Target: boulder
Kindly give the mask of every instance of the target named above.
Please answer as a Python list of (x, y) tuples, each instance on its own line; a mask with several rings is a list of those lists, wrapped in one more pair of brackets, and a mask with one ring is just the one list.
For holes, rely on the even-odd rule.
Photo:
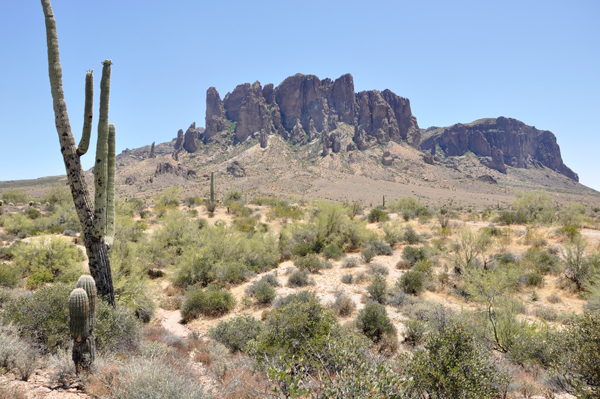
[(498, 181), (497, 183), (496, 179), (489, 175), (482, 175), (478, 177), (477, 178), (476, 180), (487, 183), (492, 184), (498, 184)]
[(134, 185), (136, 183), (137, 179), (135, 176), (128, 176), (125, 180), (125, 184), (130, 185)]
[(434, 160), (434, 156), (430, 154), (423, 154), (423, 161), (428, 164), (433, 165), (435, 164)]

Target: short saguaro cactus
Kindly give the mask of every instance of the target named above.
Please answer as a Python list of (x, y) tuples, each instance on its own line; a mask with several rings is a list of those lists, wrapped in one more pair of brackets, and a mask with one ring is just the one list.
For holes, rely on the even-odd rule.
[(90, 275), (82, 275), (77, 282), (77, 287), (71, 293), (69, 298), (70, 332), (73, 339), (73, 350), (72, 357), (75, 364), (77, 373), (89, 370), (95, 358), (96, 352), (93, 330), (95, 326), (95, 312), (97, 296), (95, 281)]

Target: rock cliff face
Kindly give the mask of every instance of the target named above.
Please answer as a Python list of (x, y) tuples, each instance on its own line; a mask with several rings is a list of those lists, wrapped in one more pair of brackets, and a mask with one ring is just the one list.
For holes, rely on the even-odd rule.
[(520, 121), (510, 118), (500, 117), (495, 119), (484, 119), (468, 124), (457, 124), (444, 129), (440, 134), (435, 134), (425, 140), (421, 145), (421, 149), (434, 155), (439, 146), (446, 156), (460, 156), (470, 151), (481, 157), (482, 164), (506, 174), (506, 165), (519, 168), (536, 167), (543, 165), (578, 182), (578, 175), (564, 164), (561, 157), (560, 149), (552, 132), (539, 130)]
[[(297, 74), (286, 79), (278, 86), (274, 88), (273, 83), (263, 86), (258, 82), (239, 85), (221, 101), (220, 96), (213, 86), (207, 90), (206, 130), (203, 137), (205, 143), (210, 142), (215, 134), (235, 124), (235, 141), (242, 142), (250, 136), (261, 137), (261, 143), (269, 134), (278, 134), (296, 144), (302, 144), (319, 139), (323, 141), (324, 153), (330, 148), (336, 152), (352, 147), (345, 141), (354, 141), (359, 149), (365, 149), (376, 144), (385, 144), (391, 140), (397, 142), (404, 140), (417, 149), (420, 144), (420, 132), (416, 119), (411, 112), (409, 100), (398, 96), (389, 90), (381, 92), (375, 90), (355, 93), (354, 88), (353, 77), (349, 74), (344, 75), (334, 81), (327, 79), (320, 80), (317, 76)], [(341, 132), (338, 128), (343, 124), (352, 125), (354, 132), (349, 135)]]

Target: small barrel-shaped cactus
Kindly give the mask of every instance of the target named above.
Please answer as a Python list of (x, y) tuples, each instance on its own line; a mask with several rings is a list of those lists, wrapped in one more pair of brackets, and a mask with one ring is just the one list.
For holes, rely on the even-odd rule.
[(97, 298), (97, 293), (95, 281), (92, 276), (88, 275), (82, 275), (77, 282), (76, 287), (84, 289), (86, 293), (88, 298), (89, 308), (89, 325), (90, 335), (95, 326), (95, 317)]
[(71, 335), (76, 343), (84, 342), (87, 338), (90, 332), (89, 325), (89, 318), (90, 314), (88, 297), (86, 291), (82, 288), (76, 288), (71, 292), (69, 300), (70, 329)]

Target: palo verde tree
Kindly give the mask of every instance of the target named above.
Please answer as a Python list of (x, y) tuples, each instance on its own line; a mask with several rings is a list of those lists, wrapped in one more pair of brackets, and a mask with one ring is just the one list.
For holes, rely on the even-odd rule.
[(115, 126), (108, 123), (111, 64), (110, 60), (103, 61), (96, 159), (94, 167), (95, 187), (95, 199), (93, 205), (85, 179), (80, 159), (88, 150), (93, 114), (93, 70), (86, 73), (84, 122), (82, 136), (79, 146), (76, 145), (69, 122), (62, 84), (62, 70), (60, 62), (56, 23), (51, 5), (49, 0), (41, 0), (45, 18), (48, 54), (49, 73), (55, 118), (55, 122), (70, 187), (77, 213), (82, 226), (86, 250), (89, 260), (89, 269), (96, 283), (98, 293), (109, 303), (114, 306), (114, 293), (108, 251), (114, 236), (114, 196), (115, 152)]

